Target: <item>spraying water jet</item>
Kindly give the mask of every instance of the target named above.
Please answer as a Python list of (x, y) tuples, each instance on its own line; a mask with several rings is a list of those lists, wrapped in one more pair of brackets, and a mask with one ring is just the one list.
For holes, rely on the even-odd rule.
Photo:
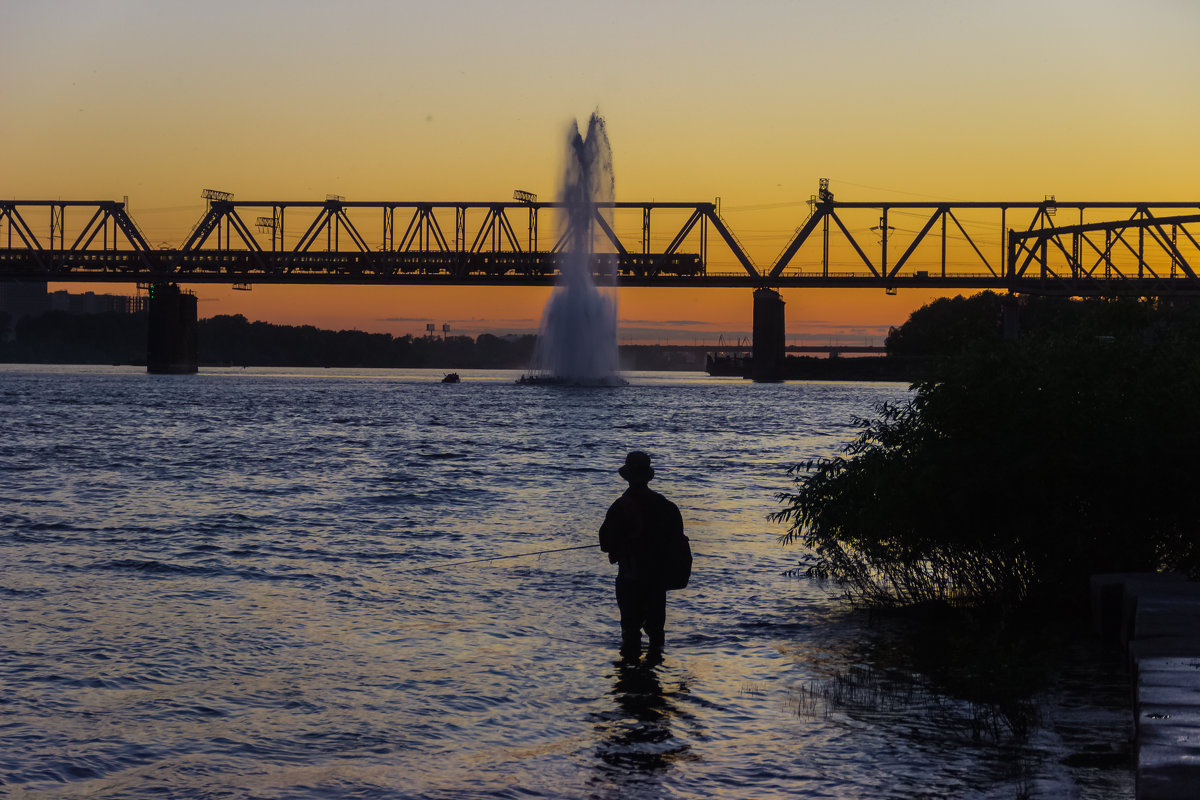
[(602, 218), (611, 229), (614, 182), (611, 150), (603, 118), (597, 113), (591, 114), (585, 134), (581, 134), (575, 121), (570, 125), (561, 194), (565, 248), (560, 260), (560, 278), (544, 309), (531, 373), (520, 377), (519, 383), (613, 386), (626, 384), (619, 374), (617, 335), (616, 258), (612, 252), (597, 252), (597, 221)]

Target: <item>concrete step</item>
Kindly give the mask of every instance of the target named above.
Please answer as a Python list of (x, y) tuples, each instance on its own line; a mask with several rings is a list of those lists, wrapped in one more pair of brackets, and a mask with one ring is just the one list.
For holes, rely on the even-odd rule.
[(1121, 625), (1123, 617), (1123, 609), (1125, 585), (1136, 580), (1145, 583), (1165, 583), (1184, 581), (1184, 577), (1176, 573), (1156, 573), (1136, 572), (1134, 573), (1105, 573), (1092, 576), (1090, 583), (1090, 588), (1093, 628), (1103, 641), (1114, 645), (1121, 642)]
[(1121, 585), (1121, 638), (1126, 642), (1131, 664), (1137, 759), (1136, 786), (1138, 800), (1200, 799), (1200, 583), (1132, 576)]
[(1149, 580), (1141, 578), (1127, 581), (1123, 587), (1120, 631), (1122, 645), (1127, 647), (1130, 641), (1140, 637), (1134, 631), (1137, 611), (1140, 604), (1152, 601), (1166, 601), (1172, 598), (1185, 605), (1190, 600), (1200, 601), (1200, 583), (1168, 579), (1158, 580)]

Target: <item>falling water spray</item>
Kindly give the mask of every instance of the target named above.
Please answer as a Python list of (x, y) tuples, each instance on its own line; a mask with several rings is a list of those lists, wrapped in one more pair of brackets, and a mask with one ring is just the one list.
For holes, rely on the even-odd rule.
[(598, 240), (603, 242), (601, 220), (611, 231), (614, 184), (611, 150), (603, 118), (593, 112), (584, 135), (574, 122), (570, 125), (561, 194), (565, 249), (560, 264), (561, 277), (544, 309), (535, 356), (536, 375), (531, 381), (588, 385), (613, 385), (625, 382), (619, 376), (617, 336), (616, 257), (610, 248), (597, 247)]

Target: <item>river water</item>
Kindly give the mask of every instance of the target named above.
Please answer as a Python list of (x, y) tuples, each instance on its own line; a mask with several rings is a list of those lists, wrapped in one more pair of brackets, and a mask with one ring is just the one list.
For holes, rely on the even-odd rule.
[[(852, 419), (909, 395), (902, 383), (800, 383), (758, 385), (694, 374), (633, 373), (628, 387), (601, 389), (514, 385), (515, 372), (465, 373), (461, 384), (441, 384), (433, 371), (214, 369), (192, 376), (149, 376), (134, 368), (0, 366), (0, 600), (0, 795), (16, 798), (699, 798), (1124, 797), (1132, 794), (1128, 769), (1099, 768), (1079, 756), (1126, 741), (1128, 714), (1118, 680), (1105, 670), (1046, 691), (1043, 720), (1026, 742), (980, 740), (953, 723), (955, 700), (914, 694), (907, 703), (854, 704), (831, 701), (830, 680), (858, 668), (879, 625), (845, 607), (830, 589), (788, 573), (804, 553), (777, 544), (780, 527), (766, 520), (794, 462), (834, 453), (853, 435)], [(655, 487), (679, 504), (696, 556), (692, 586), (669, 596), (666, 662), (652, 670), (615, 666), (618, 637), (611, 565), (594, 548), (458, 566), (446, 562), (592, 544), (606, 507), (625, 487), (615, 472), (629, 449), (645, 449), (655, 457)]]

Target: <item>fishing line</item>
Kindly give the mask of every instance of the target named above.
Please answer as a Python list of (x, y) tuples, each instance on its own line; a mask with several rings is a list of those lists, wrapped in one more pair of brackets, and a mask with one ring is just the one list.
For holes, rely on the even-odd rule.
[(489, 562), (493, 561), (526, 557), (577, 550), (596, 548), (601, 545), (597, 544), (551, 549), (517, 554), (465, 560), (455, 560), (436, 562), (408, 569), (396, 571), (402, 573), (444, 568), (454, 566)]

